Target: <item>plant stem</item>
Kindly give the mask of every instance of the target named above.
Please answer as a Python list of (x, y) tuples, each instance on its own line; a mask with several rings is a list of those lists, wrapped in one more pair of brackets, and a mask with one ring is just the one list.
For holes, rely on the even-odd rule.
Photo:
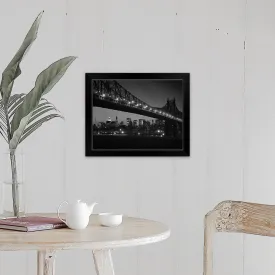
[(13, 208), (14, 216), (19, 217), (19, 188), (17, 178), (16, 160), (15, 151), (11, 149), (10, 154), (11, 169), (12, 175), (12, 190)]
[(11, 131), (9, 118), (8, 111), (8, 106), (4, 106), (4, 110), (7, 124), (7, 133), (9, 144), (11, 139), (12, 138), (11, 135)]
[[(16, 158), (15, 153), (15, 149), (11, 149), (10, 152), (10, 158), (12, 177), (12, 192), (13, 208), (13, 212), (14, 216), (19, 217), (19, 188), (17, 178)], [(5, 106), (4, 111), (5, 109), (5, 113), (7, 125), (7, 130), (9, 144), (12, 137), (11, 138), (11, 133), (9, 117), (8, 112), (8, 106)]]

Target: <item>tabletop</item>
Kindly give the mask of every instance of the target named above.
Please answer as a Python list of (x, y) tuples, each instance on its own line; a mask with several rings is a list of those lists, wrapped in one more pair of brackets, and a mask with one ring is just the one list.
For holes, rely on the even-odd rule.
[[(109, 249), (123, 247), (135, 246), (159, 242), (166, 239), (170, 236), (170, 231), (168, 227), (160, 222), (144, 219), (124, 216), (122, 224), (116, 227), (104, 227), (99, 224), (97, 215), (90, 215), (90, 222), (87, 228), (83, 230), (72, 230), (67, 228), (41, 231), (31, 232), (22, 232), (0, 229), (0, 250), (10, 251), (15, 250), (30, 250), (53, 249), (57, 250), (70, 249), (91, 249), (95, 250), (104, 249)], [(56, 214), (50, 213), (45, 213), (33, 214), (32, 215), (52, 217), (56, 217)]]

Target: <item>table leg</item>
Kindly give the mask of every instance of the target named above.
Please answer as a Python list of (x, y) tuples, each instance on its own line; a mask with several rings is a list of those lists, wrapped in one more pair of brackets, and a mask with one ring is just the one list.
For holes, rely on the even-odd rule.
[(94, 250), (93, 252), (93, 256), (95, 264), (96, 271), (97, 275), (115, 275), (114, 271), (112, 258), (110, 249), (105, 249), (107, 250)]
[(54, 251), (38, 251), (37, 254), (37, 275), (54, 275), (55, 273), (55, 256), (56, 252)]

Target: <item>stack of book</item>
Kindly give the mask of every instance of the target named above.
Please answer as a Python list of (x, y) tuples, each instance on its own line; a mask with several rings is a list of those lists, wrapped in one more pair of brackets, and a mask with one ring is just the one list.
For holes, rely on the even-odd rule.
[(45, 230), (53, 229), (66, 228), (66, 224), (57, 218), (48, 217), (36, 216), (27, 216), (29, 217), (12, 218), (0, 219), (0, 229), (16, 230), (17, 231), (29, 232)]

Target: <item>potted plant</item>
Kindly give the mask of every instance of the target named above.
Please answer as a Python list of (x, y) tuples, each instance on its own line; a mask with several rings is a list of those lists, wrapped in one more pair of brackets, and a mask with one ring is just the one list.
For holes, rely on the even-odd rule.
[[(10, 182), (7, 183), (11, 186), (12, 216), (18, 217), (21, 215), (20, 206), (20, 198), (19, 189), (22, 182), (18, 179), (17, 150), (19, 144), (21, 143), (35, 131), (44, 123), (54, 118), (63, 118), (55, 106), (44, 98), (44, 97), (55, 85), (63, 76), (76, 57), (71, 56), (63, 58), (53, 63), (47, 68), (40, 73), (36, 79), (33, 89), (27, 94), (12, 94), (12, 90), (15, 79), (21, 74), (20, 64), (27, 51), (28, 51), (37, 36), (39, 26), (43, 12), (41, 12), (33, 23), (19, 49), (2, 74), (2, 78), (0, 86), (1, 99), (0, 102), (0, 134), (7, 143), (9, 148), (8, 154), (9, 160)], [(24, 213), (24, 208), (22, 212)]]

